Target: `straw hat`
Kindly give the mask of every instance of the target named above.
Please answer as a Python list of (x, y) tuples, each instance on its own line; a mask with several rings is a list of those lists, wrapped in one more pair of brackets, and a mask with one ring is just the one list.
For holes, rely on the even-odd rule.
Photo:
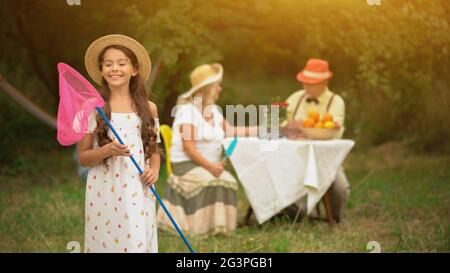
[(194, 69), (191, 74), (190, 78), (192, 86), (190, 90), (178, 96), (183, 99), (189, 98), (195, 94), (195, 92), (208, 85), (216, 82), (222, 79), (223, 73), (223, 69), (222, 65), (217, 63), (207, 64), (201, 65)]
[(148, 53), (144, 47), (138, 42), (130, 37), (118, 34), (113, 34), (111, 35), (103, 36), (94, 41), (88, 48), (85, 54), (85, 63), (86, 69), (91, 78), (98, 84), (101, 85), (102, 83), (102, 77), (98, 62), (99, 54), (107, 47), (113, 45), (118, 45), (123, 46), (129, 49), (136, 55), (139, 65), (138, 71), (141, 77), (146, 81), (147, 81), (150, 75), (151, 69), (151, 61)]
[(308, 60), (304, 70), (299, 73), (298, 72), (297, 79), (298, 81), (309, 84), (316, 84), (329, 79), (333, 76), (333, 74), (329, 69), (328, 62), (324, 60), (311, 58), (313, 59)]

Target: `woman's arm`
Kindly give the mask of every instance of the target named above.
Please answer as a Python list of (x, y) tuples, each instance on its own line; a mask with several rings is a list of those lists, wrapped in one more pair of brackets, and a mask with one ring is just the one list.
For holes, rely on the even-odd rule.
[(211, 162), (204, 157), (198, 150), (195, 145), (195, 141), (197, 133), (195, 125), (189, 124), (181, 124), (179, 129), (182, 137), (183, 149), (186, 154), (197, 164), (208, 170), (210, 172), (217, 177), (222, 173), (224, 167), (224, 163), (215, 163)]
[(225, 132), (227, 137), (240, 136), (258, 136), (258, 126), (251, 126), (247, 127), (243, 126), (231, 126), (225, 118), (223, 118), (223, 128)]
[(181, 134), (183, 147), (184, 152), (197, 164), (207, 169), (213, 164), (205, 158), (198, 150), (195, 145), (195, 141), (197, 134), (197, 130), (196, 126), (189, 124), (181, 124), (179, 129)]

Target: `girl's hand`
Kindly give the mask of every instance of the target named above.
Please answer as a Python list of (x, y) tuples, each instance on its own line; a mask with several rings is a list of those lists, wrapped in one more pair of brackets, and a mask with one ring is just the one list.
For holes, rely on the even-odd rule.
[(207, 169), (213, 176), (218, 177), (221, 175), (224, 170), (224, 162), (218, 162), (220, 163), (215, 163), (210, 165)]
[(148, 166), (147, 164), (143, 172), (140, 177), (142, 182), (147, 186), (151, 186), (157, 182), (159, 175), (159, 170), (155, 168), (150, 168), (149, 164)]
[(116, 141), (113, 141), (113, 142), (106, 144), (107, 148), (108, 149), (111, 156), (131, 156), (130, 150), (127, 145), (123, 145)]

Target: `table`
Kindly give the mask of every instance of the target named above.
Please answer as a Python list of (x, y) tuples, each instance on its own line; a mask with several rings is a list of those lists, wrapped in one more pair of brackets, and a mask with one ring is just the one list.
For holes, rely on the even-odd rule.
[[(236, 148), (230, 158), (232, 164), (242, 185), (259, 224), (263, 223), (281, 211), (301, 198), (307, 195), (307, 214), (309, 214), (329, 188), (335, 179), (336, 173), (355, 143), (353, 140), (345, 140), (341, 139), (324, 141), (318, 140), (290, 140), (283, 138), (275, 140), (261, 139), (254, 137), (239, 138)], [(222, 142), (225, 149), (229, 146), (233, 138), (227, 138)]]

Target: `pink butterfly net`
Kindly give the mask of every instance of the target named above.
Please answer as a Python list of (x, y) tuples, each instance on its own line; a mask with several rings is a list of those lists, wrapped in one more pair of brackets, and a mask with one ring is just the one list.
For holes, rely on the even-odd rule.
[(57, 139), (60, 144), (66, 146), (72, 145), (80, 141), (84, 135), (84, 134), (88, 132), (88, 122), (90, 113), (95, 110), (96, 107), (103, 107), (104, 101), (95, 88), (80, 74), (74, 69), (68, 65), (63, 63), (58, 63), (59, 79), (59, 91), (60, 99), (57, 120)]

